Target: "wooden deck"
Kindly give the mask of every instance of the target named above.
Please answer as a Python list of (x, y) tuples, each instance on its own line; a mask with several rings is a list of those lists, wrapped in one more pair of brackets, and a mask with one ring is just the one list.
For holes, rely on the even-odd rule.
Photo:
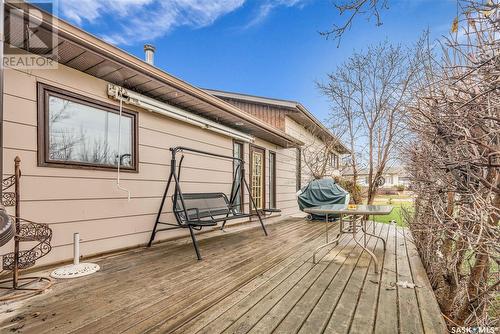
[[(380, 260), (383, 270), (378, 274), (374, 273), (372, 259), (346, 235), (338, 246), (328, 248), (319, 253), (320, 263), (312, 264), (312, 251), (324, 241), (324, 223), (294, 219), (268, 226), (270, 235), (267, 239), (259, 228), (236, 232), (215, 232), (216, 236), (204, 238), (200, 243), (204, 261), (196, 261), (192, 246), (187, 240), (158, 244), (149, 249), (142, 248), (98, 259), (101, 271), (91, 276), (70, 280), (58, 280), (49, 292), (20, 303), (4, 306), (0, 324), (0, 332), (38, 333), (315, 333), (446, 333), (444, 322), (408, 230), (384, 224), (376, 224), (376, 233), (388, 240), (385, 254), (380, 240), (371, 237), (367, 243)], [(414, 282), (419, 288), (407, 289), (394, 285), (398, 281)], [(336, 227), (331, 228), (332, 237)]]

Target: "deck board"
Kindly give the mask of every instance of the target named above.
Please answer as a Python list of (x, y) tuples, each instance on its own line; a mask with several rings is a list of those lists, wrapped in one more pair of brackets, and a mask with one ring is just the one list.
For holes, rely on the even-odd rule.
[[(299, 282), (278, 302), (255, 324), (250, 333), (266, 333), (274, 331), (283, 321), (297, 306), (304, 308), (305, 304), (299, 305), (297, 304), (304, 299), (305, 295), (309, 292), (313, 295), (319, 296), (313, 292), (323, 290), (324, 284), (321, 283), (334, 277), (340, 266), (335, 262), (343, 258), (345, 259), (347, 254), (352, 250), (351, 245), (344, 243), (344, 247), (336, 247), (322, 257), (320, 263), (315, 266), (318, 275), (314, 275), (314, 279), (304, 279)], [(287, 333), (291, 332), (290, 324), (286, 324), (280, 329), (275, 332), (283, 331)], [(293, 314), (290, 316), (297, 320), (297, 316)], [(310, 306), (305, 308), (312, 309), (312, 306)], [(305, 300), (310, 302), (310, 298)]]
[(392, 227), (389, 232), (386, 241), (387, 245), (387, 249), (384, 256), (383, 269), (381, 275), (380, 284), (377, 292), (378, 296), (375, 321), (374, 332), (376, 334), (396, 333), (399, 331), (398, 320), (398, 313), (397, 290), (391, 285), (397, 282), (396, 262), (397, 238), (396, 228)]
[[(203, 236), (200, 245), (204, 261), (196, 261), (190, 240), (179, 240), (156, 245), (149, 249), (135, 249), (95, 260), (103, 269), (94, 275), (71, 280), (58, 280), (49, 293), (2, 307), (12, 312), (0, 314), (0, 332), (7, 331), (17, 326), (19, 333), (271, 333), (360, 333), (364, 332), (387, 333), (446, 333), (446, 328), (409, 231), (391, 225), (375, 224), (376, 234), (388, 240), (385, 253), (379, 238), (367, 237), (367, 245), (379, 259), (380, 273), (375, 275), (373, 260), (347, 235), (338, 244), (319, 252), (319, 264), (312, 264), (312, 251), (324, 242), (324, 223), (289, 220), (268, 226), (270, 237), (264, 237), (258, 228), (230, 232), (211, 232)], [(420, 287), (414, 289), (392, 288), (399, 279), (414, 282)], [(329, 230), (332, 236), (338, 232), (336, 224)], [(363, 243), (362, 235), (358, 233), (356, 238)]]
[[(399, 326), (402, 333), (423, 333), (423, 327), (420, 315), (415, 289), (410, 289), (402, 287), (398, 285), (397, 290), (399, 310), (398, 314), (399, 320)], [(412, 276), (410, 269), (406, 248), (406, 241), (404, 237), (404, 230), (397, 230), (397, 277), (398, 281), (413, 283)]]
[[(372, 259), (363, 253), (358, 260), (351, 276), (343, 292), (340, 300), (325, 330), (325, 333), (348, 333), (354, 315), (356, 311), (366, 278)], [(367, 240), (367, 245), (366, 247), (372, 251), (376, 251), (376, 245), (381, 246), (382, 242), (377, 238), (370, 236)], [(378, 236), (389, 226), (385, 225), (382, 225), (377, 230), (376, 235)], [(374, 268), (370, 269), (374, 272)], [(370, 288), (368, 285), (366, 288)]]
[[(374, 262), (371, 261), (365, 278), (363, 284), (353, 319), (352, 319), (349, 330), (350, 333), (366, 333), (366, 328), (373, 328), (378, 304), (377, 301), (383, 269), (377, 274), (374, 271)], [(374, 253), (380, 261), (381, 268), (384, 268), (384, 252), (383, 247), (376, 247)], [(391, 229), (387, 224), (381, 232), (380, 236), (387, 241), (389, 233)]]
[(403, 231), (405, 237), (407, 253), (413, 281), (416, 285), (422, 287), (416, 289), (416, 296), (419, 303), (419, 309), (424, 330), (425, 333), (442, 332), (447, 332), (446, 325), (443, 317), (438, 317), (435, 315), (441, 313), (435, 296), (432, 292), (431, 285), (420, 260), (418, 252), (413, 242), (411, 234), (406, 230)]

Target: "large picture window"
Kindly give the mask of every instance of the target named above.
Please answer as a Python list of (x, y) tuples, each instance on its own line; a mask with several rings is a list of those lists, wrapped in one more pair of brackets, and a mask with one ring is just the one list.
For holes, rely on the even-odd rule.
[[(105, 169), (116, 168), (119, 162), (122, 169), (127, 170), (137, 170), (136, 139), (137, 117), (135, 113), (127, 111), (122, 111), (121, 122), (118, 110), (111, 106), (89, 100), (84, 97), (39, 83), (39, 164), (47, 166), (59, 166), (100, 168)], [(118, 133), (121, 126), (120, 139)]]

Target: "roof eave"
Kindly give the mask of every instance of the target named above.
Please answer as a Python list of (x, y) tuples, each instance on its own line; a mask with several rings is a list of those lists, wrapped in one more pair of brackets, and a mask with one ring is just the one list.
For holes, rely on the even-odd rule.
[(297, 102), (297, 109), (298, 109), (324, 133), (324, 135), (328, 136), (338, 144), (339, 153), (342, 154), (350, 154), (350, 150), (343, 144), (341, 140), (334, 135), (330, 130), (313, 115), (301, 104)]
[(180, 79), (175, 77), (164, 71), (128, 53), (121, 49), (106, 42), (87, 32), (28, 3), (24, 3), (7, 0), (6, 5), (17, 8), (23, 9), (25, 13), (31, 13), (25, 9), (33, 8), (42, 14), (42, 21), (41, 26), (47, 26), (55, 32), (61, 37), (74, 43), (85, 49), (98, 54), (104, 58), (111, 60), (123, 66), (137, 71), (175, 88), (247, 122), (276, 137), (277, 141), (283, 146), (288, 147), (293, 147), (302, 145), (303, 143), (280, 130), (273, 127), (255, 117), (248, 114), (234, 106), (200, 89), (195, 87)]
[(337, 148), (340, 154), (349, 154), (350, 150), (345, 146), (339, 138), (338, 138), (322, 123), (299, 102), (291, 100), (287, 100), (265, 97), (247, 94), (230, 92), (212, 89), (204, 89), (204, 91), (217, 97), (239, 101), (278, 107), (298, 114), (295, 115), (301, 114), (305, 116), (310, 123), (320, 130), (319, 136), (324, 140), (327, 139), (332, 139), (338, 144)]

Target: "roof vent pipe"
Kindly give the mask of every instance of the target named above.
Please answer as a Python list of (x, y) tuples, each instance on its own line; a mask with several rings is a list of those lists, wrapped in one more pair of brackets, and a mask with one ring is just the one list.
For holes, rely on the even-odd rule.
[(153, 45), (149, 44), (145, 44), (144, 47), (145, 57), (145, 61), (150, 64), (153, 65), (154, 65), (154, 54), (156, 49)]

